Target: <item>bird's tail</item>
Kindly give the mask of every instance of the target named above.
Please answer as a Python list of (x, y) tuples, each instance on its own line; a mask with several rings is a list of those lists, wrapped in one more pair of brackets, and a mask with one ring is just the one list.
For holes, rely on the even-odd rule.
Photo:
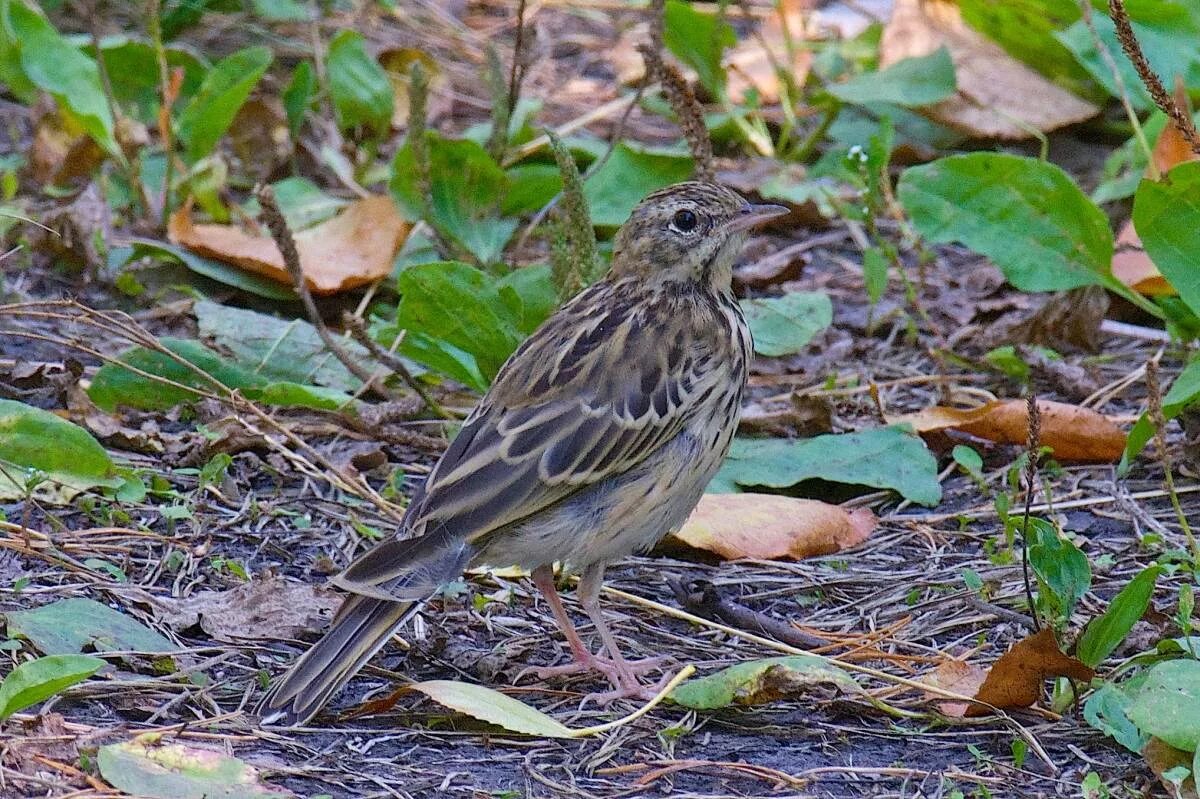
[(351, 594), (345, 601), (324, 637), (297, 661), (281, 681), (274, 685), (260, 706), (259, 711), (263, 723), (290, 726), (302, 725), (312, 718), (327, 702), (383, 645), (394, 631), (418, 611), (422, 603), (418, 601), (395, 602)]

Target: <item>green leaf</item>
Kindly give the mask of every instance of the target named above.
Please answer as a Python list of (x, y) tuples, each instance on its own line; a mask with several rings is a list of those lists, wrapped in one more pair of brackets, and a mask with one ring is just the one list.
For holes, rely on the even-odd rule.
[(281, 96), (288, 122), (289, 136), (294, 143), (297, 139), (306, 114), (317, 91), (316, 75), (311, 61), (302, 61), (296, 66), (289, 83)]
[(681, 0), (668, 0), (665, 5), (663, 41), (667, 48), (684, 63), (696, 70), (700, 82), (713, 97), (721, 97), (724, 93), (727, 75), (721, 64), (724, 50), (737, 44), (736, 32), (722, 19), (715, 15), (699, 11)]
[(1151, 668), (1142, 687), (1137, 691), (1127, 711), (1128, 717), (1144, 732), (1165, 742), (1176, 749), (1194, 751), (1200, 748), (1200, 702), (1200, 660), (1185, 659), (1159, 663)]
[(675, 688), (668, 697), (676, 703), (693, 709), (708, 710), (738, 705), (757, 705), (794, 695), (813, 685), (834, 685), (841, 693), (858, 694), (864, 690), (851, 676), (824, 659), (809, 655), (797, 655), (768, 658), (740, 663), (704, 677), (691, 679)]
[(1200, 160), (1181, 164), (1172, 169), (1162, 182), (1143, 180), (1136, 191), (1133, 212), (1133, 223), (1147, 254), (1193, 312), (1200, 313)]
[(298, 0), (252, 0), (254, 11), (256, 15), (265, 20), (272, 22), (310, 22), (310, 7)]
[(954, 94), (956, 90), (955, 70), (949, 52), (944, 46), (929, 55), (903, 59), (878, 72), (861, 74), (845, 82), (831, 85), (826, 89), (829, 93), (845, 102), (861, 105), (872, 103), (889, 103), (905, 107), (925, 106), (938, 102)]
[(502, 298), (516, 315), (519, 320), (517, 324), (518, 330), (525, 335), (531, 334), (551, 315), (559, 303), (549, 265), (535, 265), (515, 269), (497, 281)]
[(741, 306), (752, 334), (755, 353), (771, 357), (782, 356), (802, 352), (815, 335), (828, 327), (832, 321), (832, 305), (827, 295), (820, 292), (791, 292), (779, 297), (760, 298), (741, 301)]
[(869, 301), (873, 306), (881, 299), (887, 288), (889, 276), (889, 262), (879, 247), (870, 247), (863, 253), (863, 265), (864, 281)]
[(417, 691), (442, 705), (475, 718), (511, 731), (534, 736), (558, 738), (574, 737), (573, 731), (556, 720), (529, 706), (494, 690), (475, 684), (444, 680), (419, 682), (408, 687)]
[(607, 162), (589, 178), (584, 187), (584, 195), (591, 211), (593, 221), (597, 226), (616, 227), (624, 223), (636, 205), (647, 195), (654, 191), (687, 179), (693, 172), (693, 160), (687, 156), (635, 149), (623, 142), (615, 147)]
[[(397, 285), (402, 297), (395, 316), (398, 327), (446, 343), (473, 356), (483, 379), (489, 383), (503, 363), (524, 338), (525, 314), (523, 304), (513, 302), (514, 291), (510, 285), (506, 296), (496, 279), (473, 267), (459, 262), (439, 262), (409, 268), (398, 277)], [(415, 348), (406, 336), (400, 352), (434, 368), (446, 368), (429, 360), (424, 341)]]
[[(263, 313), (202, 300), (193, 305), (201, 338), (214, 343), (231, 354), (237, 365), (267, 380), (324, 386), (346, 392), (355, 392), (363, 384), (342, 363), (327, 350), (315, 328), (309, 322), (299, 319), (285, 320)], [(356, 342), (342, 340), (341, 345), (361, 363), (369, 359), (368, 353)]]
[(1060, 614), (1069, 618), (1078, 602), (1090, 588), (1092, 577), (1088, 558), (1071, 540), (1061, 534), (1053, 524), (1043, 519), (1031, 518), (1028, 523), (1030, 532), (1029, 561), (1042, 589), (1049, 594), (1048, 598)]
[(210, 154), (232, 123), (236, 115), (272, 61), (271, 50), (264, 46), (254, 46), (237, 51), (216, 64), (205, 77), (195, 97), (183, 109), (178, 121), (178, 135), (183, 144), (187, 160), (193, 163)]
[[(1096, 99), (1096, 88), (1087, 71), (1076, 60), (1074, 54), (1057, 39), (1063, 29), (1080, 19), (1081, 14), (1077, 0), (1006, 0), (1002, 4), (986, 0), (959, 0), (958, 6), (966, 23), (1002, 47), (1008, 54), (1076, 93)], [(1119, 51), (1112, 51), (1119, 58)]]
[(20, 664), (0, 682), (0, 722), (13, 714), (53, 696), (65, 689), (86, 679), (105, 665), (105, 660), (90, 656), (69, 654), (47, 656)]
[(326, 64), (330, 93), (339, 126), (344, 132), (362, 126), (371, 130), (376, 137), (382, 137), (389, 130), (393, 113), (394, 99), (392, 85), (384, 69), (367, 52), (364, 45), (365, 37), (352, 30), (343, 30), (334, 36), (329, 46)]
[[(102, 446), (85, 430), (49, 412), (16, 401), (0, 399), (0, 463), (5, 467), (0, 472), (0, 499), (19, 499), (25, 496), (24, 478), (37, 473), (43, 474), (53, 483), (70, 489), (66, 495), (97, 486), (118, 486), (122, 482), (117, 476), (113, 462)], [(53, 496), (66, 498), (58, 489)]]
[(1127, 717), (1127, 710), (1132, 701), (1126, 690), (1111, 683), (1103, 683), (1085, 702), (1083, 710), (1084, 718), (1091, 726), (1109, 736), (1135, 754), (1140, 754), (1147, 742), (1149, 737), (1138, 730), (1137, 726)]
[[(31, 84), (48, 93), (61, 105), (70, 110), (90, 137), (111, 156), (124, 160), (114, 134), (115, 123), (101, 84), (99, 69), (94, 61), (62, 37), (45, 17), (18, 0), (5, 0), (0, 6), (0, 23), (6, 30), (6, 39), (16, 52), (23, 75)], [(4, 59), (11, 64), (12, 55)]]
[[(279, 209), (294, 232), (307, 228), (331, 218), (348, 205), (349, 201), (329, 195), (309, 179), (301, 177), (289, 177), (272, 184)], [(243, 205), (247, 216), (258, 217), (262, 211), (256, 199), (252, 198)]]
[(1106, 659), (1125, 638), (1136, 623), (1145, 613), (1154, 590), (1157, 578), (1164, 570), (1158, 566), (1151, 566), (1144, 569), (1129, 582), (1113, 599), (1103, 614), (1091, 620), (1085, 628), (1076, 645), (1076, 655), (1085, 665), (1094, 668)]
[[(114, 98), (120, 107), (145, 124), (154, 126), (161, 103), (161, 91), (157, 56), (151, 44), (122, 35), (102, 38), (101, 49), (111, 82)], [(181, 69), (183, 74), (177, 106), (186, 103), (198, 90), (208, 66), (206, 62), (189, 50), (178, 47), (165, 47), (165, 53), (168, 69)], [(90, 46), (85, 48), (89, 55), (95, 55)]]
[[(1200, 401), (1200, 357), (1193, 359), (1173, 382), (1162, 402), (1162, 410), (1165, 422), (1177, 417), (1185, 408)], [(1144, 448), (1154, 434), (1155, 428), (1147, 413), (1143, 413), (1128, 434), (1126, 447), (1118, 468), (1118, 474), (1123, 475), (1127, 473), (1133, 460)]]
[(264, 298), (275, 300), (296, 300), (297, 296), (291, 288), (227, 263), (203, 257), (183, 248), (155, 240), (136, 238), (130, 241), (133, 257), (157, 256), (180, 262), (191, 271), (210, 279)]
[(737, 491), (739, 486), (789, 487), (804, 480), (813, 479), (896, 490), (909, 501), (931, 506), (941, 501), (941, 487), (937, 478), (937, 462), (919, 437), (900, 427), (889, 427), (844, 434), (823, 435), (801, 440), (735, 438), (729, 456), (708, 490), (713, 493)]
[[(1183, 78), (1186, 85), (1193, 87), (1200, 85), (1200, 54), (1194, 44), (1200, 39), (1200, 6), (1191, 0), (1180, 2), (1162, 2), (1158, 0), (1131, 1), (1127, 5), (1135, 35), (1152, 69), (1170, 89), (1176, 76)], [(1070, 51), (1095, 81), (1114, 97), (1120, 96), (1113, 72), (1097, 50), (1094, 37), (1082, 20), (1057, 35), (1058, 40)], [(1152, 108), (1154, 104), (1132, 64), (1124, 54), (1117, 37), (1114, 24), (1106, 13), (1093, 14), (1093, 21), (1101, 39), (1116, 63), (1126, 89), (1134, 106), (1141, 110)]]
[(9, 637), (26, 637), (38, 650), (51, 655), (77, 653), (89, 645), (98, 651), (131, 651), (153, 653), (167, 653), (177, 651), (178, 647), (160, 634), (142, 625), (130, 617), (94, 600), (83, 598), (67, 598), (30, 610), (5, 612)]
[(258, 770), (240, 760), (213, 750), (186, 746), (177, 743), (159, 744), (159, 736), (149, 732), (130, 741), (102, 746), (97, 753), (97, 763), (101, 776), (123, 793), (153, 799), (294, 799), (295, 795), (288, 791), (262, 784)]
[(906, 169), (899, 182), (899, 196), (919, 233), (932, 242), (959, 242), (992, 259), (1014, 286), (1025, 291), (1059, 291), (1097, 283), (1158, 314), (1156, 308), (1112, 277), (1110, 267), (1114, 242), (1105, 216), (1060, 167), (1034, 159), (997, 153), (977, 153), (947, 157), (929, 164)]
[[(433, 221), (484, 263), (497, 261), (517, 226), (517, 219), (500, 217), (499, 208), (508, 188), (508, 177), (481, 145), (469, 140), (449, 140), (430, 132), (427, 137), (430, 156), (431, 206), (430, 211)], [(411, 145), (407, 143), (396, 153), (389, 187), (399, 206), (410, 219), (422, 218), (422, 204)]]

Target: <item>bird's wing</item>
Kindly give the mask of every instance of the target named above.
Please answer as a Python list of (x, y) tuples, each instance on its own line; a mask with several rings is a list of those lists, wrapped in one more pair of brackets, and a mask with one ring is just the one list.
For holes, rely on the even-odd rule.
[(720, 389), (733, 351), (727, 327), (712, 304), (676, 298), (677, 309), (633, 301), (628, 284), (603, 281), (576, 297), (523, 344), (500, 371), (492, 387), (450, 445), (411, 504), (405, 529), (424, 533), (417, 538), (388, 540), (360, 557), (336, 580), (342, 587), (370, 595), (405, 574), (424, 553), (451, 551), (542, 510), (588, 485), (628, 470), (679, 433), (704, 395)]

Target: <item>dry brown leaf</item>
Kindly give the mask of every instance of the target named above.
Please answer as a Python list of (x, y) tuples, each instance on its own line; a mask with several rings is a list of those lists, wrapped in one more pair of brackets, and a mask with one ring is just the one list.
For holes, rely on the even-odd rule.
[(50, 185), (65, 185), (75, 178), (92, 173), (104, 159), (103, 151), (75, 120), (64, 116), (54, 106), (40, 100), (34, 111), (39, 114), (32, 143), (29, 152), (29, 172), (37, 182)]
[[(1127, 286), (1146, 296), (1172, 296), (1178, 294), (1146, 253), (1131, 220), (1126, 220), (1116, 239), (1116, 246), (1111, 265), (1114, 276)], [(1156, 141), (1151, 157), (1159, 174), (1164, 174), (1181, 163), (1200, 159), (1175, 125), (1168, 122)], [(1174, 101), (1182, 108), (1188, 109), (1187, 93), (1181, 83), (1176, 86)], [(1147, 175), (1153, 174), (1148, 168)]]
[(793, 0), (783, 0), (775, 11), (761, 25), (758, 36), (739, 37), (739, 43), (726, 59), (728, 70), (728, 91), (732, 101), (742, 102), (751, 88), (755, 90), (763, 103), (777, 103), (780, 99), (780, 82), (776, 66), (789, 69), (796, 86), (804, 86), (812, 63), (812, 50), (802, 46), (794, 47), (790, 65), (787, 56), (787, 41), (799, 42), (804, 39), (805, 15), (812, 13)]
[(1001, 47), (970, 27), (962, 18), (958, 6), (951, 0), (896, 0), (891, 18), (883, 33), (880, 56), (881, 69), (905, 58), (929, 55), (945, 45), (955, 65), (958, 90), (956, 95), (923, 111), (937, 121), (976, 137), (1010, 139), (1023, 139), (1032, 137), (1030, 129), (1046, 132), (1088, 119), (1099, 113), (1099, 108), (1053, 83), (1034, 70), (1008, 55)]
[(793, 558), (800, 559), (834, 553), (856, 545), (867, 539), (876, 525), (876, 518), (868, 508), (860, 508), (850, 511), (820, 501), (765, 494), (743, 493), (739, 494), (706, 494), (683, 526), (673, 537), (694, 548), (706, 550), (726, 559), (748, 558), (763, 559)]
[[(1041, 695), (1043, 683), (1052, 677), (1067, 677), (1081, 681), (1089, 681), (1094, 671), (1075, 658), (1063, 654), (1051, 629), (1045, 628), (1019, 641), (995, 662), (980, 683), (981, 668), (961, 661), (945, 661), (925, 682), (969, 696), (993, 707), (1004, 709), (1031, 707)], [(986, 705), (943, 701), (939, 706), (946, 715), (954, 717), (984, 716), (992, 712)]]
[[(385, 196), (371, 196), (354, 202), (333, 218), (294, 234), (303, 272), (309, 288), (315, 294), (332, 294), (364, 285), (385, 277), (390, 273), (394, 256), (407, 236), (410, 226), (400, 215), (391, 199)], [(168, 231), (170, 240), (205, 256), (228, 262), (288, 285), (291, 280), (278, 249), (270, 236), (247, 232), (236, 226), (211, 224), (192, 224), (189, 208), (184, 207), (172, 214)]]
[[(1061, 461), (1092, 462), (1108, 463), (1118, 460), (1124, 451), (1126, 436), (1111, 419), (1091, 409), (1047, 400), (1038, 400), (1041, 417), (1041, 443), (1053, 449), (1054, 457)], [(1003, 444), (1024, 445), (1029, 437), (1026, 400), (996, 400), (976, 408), (964, 409), (941, 406), (934, 406), (914, 414), (888, 417), (889, 424), (909, 424), (920, 434), (954, 429), (988, 440)]]
[(1193, 754), (1175, 748), (1152, 736), (1142, 752), (1148, 766), (1159, 780), (1169, 795), (1176, 796), (1180, 799), (1200, 799), (1197, 789), (1196, 775), (1192, 774), (1181, 785), (1177, 795), (1174, 784), (1163, 777), (1164, 773), (1174, 768), (1181, 767), (1191, 770), (1193, 763)]
[(153, 606), (156, 616), (176, 630), (182, 630), (197, 624), (215, 640), (233, 643), (264, 639), (295, 638), (304, 633), (318, 630), (326, 624), (342, 601), (335, 591), (321, 587), (270, 577), (255, 580), (227, 591), (205, 591), (186, 598), (164, 598), (141, 594), (140, 598)]

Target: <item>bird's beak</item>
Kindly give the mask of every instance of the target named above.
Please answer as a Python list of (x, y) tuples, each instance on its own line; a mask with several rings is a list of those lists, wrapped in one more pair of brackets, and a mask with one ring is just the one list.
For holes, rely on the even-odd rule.
[(725, 229), (729, 233), (751, 229), (770, 220), (790, 213), (790, 209), (780, 205), (772, 204), (747, 204), (742, 207), (739, 214), (726, 224)]

